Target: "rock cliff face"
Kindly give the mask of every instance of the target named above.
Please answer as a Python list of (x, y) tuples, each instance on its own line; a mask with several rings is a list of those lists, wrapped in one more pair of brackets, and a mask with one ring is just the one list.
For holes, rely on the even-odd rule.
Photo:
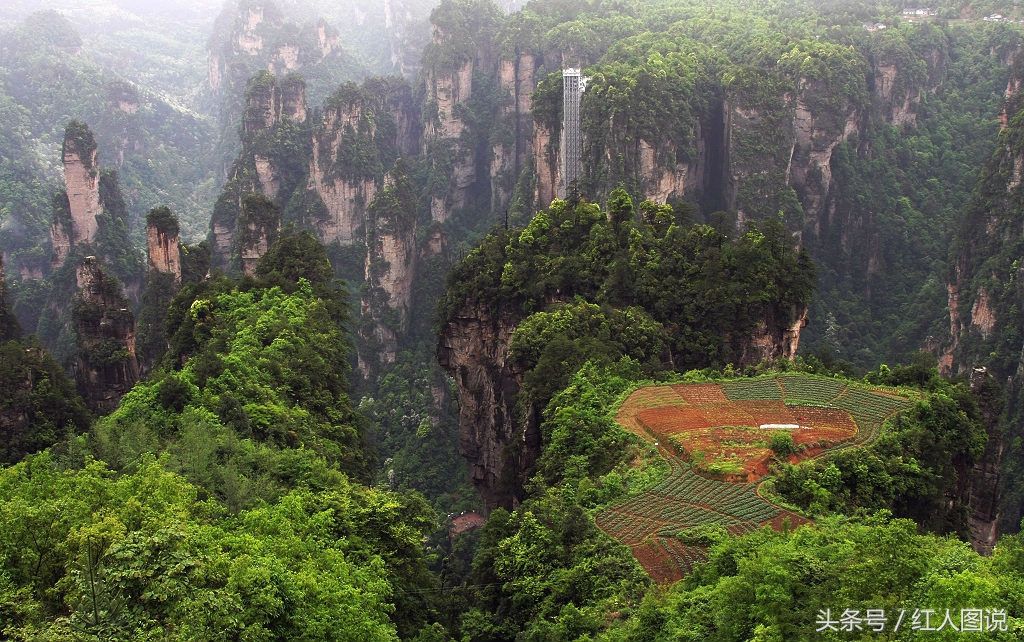
[(497, 213), (508, 207), (516, 186), (517, 180), (532, 157), (533, 134), (532, 97), (537, 85), (537, 72), (543, 61), (543, 55), (531, 52), (522, 52), (500, 59), (497, 73), (500, 103), (500, 111), (495, 129), (500, 135), (491, 139), (490, 189), (491, 193), (491, 211)]
[[(346, 83), (338, 87), (311, 119), (302, 80), (295, 75), (279, 79), (265, 71), (250, 81), (242, 131), (242, 150), (233, 165), (227, 183), (211, 217), (210, 240), (215, 270), (251, 270), (268, 248), (284, 218), (314, 232), (327, 247), (365, 247), (370, 251), (367, 260), (392, 260), (372, 255), (376, 250), (393, 250), (390, 240), (380, 245), (368, 220), (368, 210), (381, 189), (386, 174), (400, 157), (417, 155), (421, 139), (420, 116), (410, 85), (398, 78), (373, 78), (360, 85)], [(273, 224), (256, 224), (242, 220), (246, 199), (254, 193), (276, 206), (279, 212)]]
[[(419, 154), (422, 137), (421, 117), (411, 86), (399, 78), (373, 78), (360, 85), (346, 83), (337, 88), (317, 111), (309, 111), (298, 80), (290, 76), (280, 81), (267, 72), (250, 81), (242, 133), (242, 148), (211, 218), (210, 238), (214, 269), (251, 273), (279, 235), (283, 219), (315, 233), (349, 279), (364, 279), (357, 351), (360, 374), (370, 379), (395, 360), (401, 334), (407, 333), (421, 246), (417, 233), (418, 202), (402, 159)], [(439, 253), (444, 241), (435, 234), (423, 244)]]
[[(1004, 461), (1010, 449), (1010, 442), (1000, 424), (1000, 404), (991, 399), (991, 391), (1000, 387), (984, 366), (973, 369), (969, 377), (971, 388), (981, 400), (982, 418), (990, 435), (981, 458), (968, 469), (957, 472), (963, 484), (957, 499), (967, 507), (970, 542), (980, 552), (990, 555), (1003, 528), (1019, 526), (1021, 507), (1004, 507), (1004, 494), (1006, 489)], [(1010, 524), (1002, 524), (1004, 516), (1010, 516)]]
[[(255, 193), (283, 208), (298, 186), (304, 186), (306, 177), (302, 167), (309, 144), (305, 82), (298, 76), (290, 75), (279, 78), (265, 71), (249, 81), (242, 125), (242, 150), (232, 166), (225, 189), (219, 198), (211, 217), (210, 240), (213, 268), (222, 270), (241, 269), (238, 257), (240, 236), (252, 237), (259, 230), (243, 230), (240, 221), (240, 213), (247, 195)], [(261, 255), (258, 243), (245, 250), (253, 256)]]
[[(214, 36), (210, 42), (207, 84), (215, 93), (230, 91), (238, 80), (239, 67), (263, 66), (273, 72), (274, 62), (285, 62), (274, 59), (283, 57), (281, 50), (292, 47), (292, 43), (281, 43), (273, 52), (265, 52), (265, 42), (280, 31), (286, 24), (285, 18), (273, 2), (259, 0), (251, 2), (244, 1), (237, 3), (228, 3), (218, 18), (214, 30)], [(269, 60), (263, 62), (264, 53)]]
[(404, 163), (399, 163), (386, 178), (381, 190), (369, 208), (367, 243), (364, 276), (367, 285), (361, 301), (363, 317), (362, 331), (365, 347), (359, 351), (359, 368), (365, 379), (379, 372), (381, 367), (394, 363), (398, 348), (398, 338), (406, 333), (409, 327), (414, 282), (418, 263), (416, 200), (415, 191), (407, 175)]
[(488, 509), (513, 506), (523, 498), (522, 482), (540, 454), (540, 441), (536, 421), (530, 421), (524, 426), (516, 419), (516, 397), (522, 382), (521, 373), (515, 372), (508, 361), (508, 347), (510, 338), (521, 317), (516, 311), (494, 308), (489, 305), (469, 302), (451, 318), (441, 334), (438, 351), (439, 363), (455, 381), (459, 398), (460, 453), (469, 461), (471, 478)]
[[(425, 152), (434, 158), (439, 153), (444, 153), (449, 169), (447, 191), (435, 193), (432, 198), (431, 209), (433, 220), (443, 223), (453, 210), (464, 208), (469, 200), (469, 190), (474, 184), (477, 172), (476, 149), (463, 143), (462, 138), (468, 127), (459, 113), (472, 95), (475, 60), (466, 60), (451, 69), (427, 69), (425, 73), (428, 105), (433, 113), (429, 114), (424, 123)], [(435, 46), (441, 46), (445, 37), (442, 31), (435, 29)]]
[(388, 59), (394, 72), (406, 77), (414, 77), (420, 68), (422, 48), (425, 43), (419, 34), (421, 23), (425, 21), (422, 14), (425, 6), (409, 0), (383, 0), (382, 7), (384, 33), (388, 43)]
[[(437, 354), (439, 362), (456, 384), (459, 402), (460, 451), (469, 463), (472, 481), (489, 509), (515, 506), (523, 497), (523, 487), (541, 453), (542, 441), (539, 429), (541, 408), (532, 408), (521, 414), (518, 398), (524, 376), (509, 359), (509, 342), (516, 327), (524, 318), (516, 306), (495, 305), (469, 300), (450, 317), (440, 335)], [(769, 312), (749, 336), (725, 338), (733, 354), (739, 355), (736, 364), (741, 367), (759, 363), (765, 359), (795, 358), (801, 332), (807, 321), (807, 306), (799, 306), (787, 311)]]
[[(147, 214), (147, 246), (148, 268), (137, 320), (137, 358), (141, 375), (146, 374), (157, 364), (167, 349), (168, 345), (166, 318), (169, 305), (182, 285), (182, 257), (183, 251), (180, 241), (179, 222), (168, 207), (157, 207)], [(190, 279), (201, 275), (191, 274)]]
[(97, 229), (96, 215), (101, 211), (99, 193), (99, 173), (97, 165), (97, 151), (94, 139), (84, 132), (80, 138), (75, 131), (69, 131), (66, 135), (63, 148), (63, 160), (64, 176), (72, 223), (70, 239), (73, 246), (82, 243), (91, 243), (95, 237)]
[(52, 252), (50, 271), (54, 272), (63, 267), (72, 256), (78, 258), (87, 254), (97, 255), (109, 265), (119, 266), (114, 274), (122, 281), (135, 301), (138, 297), (141, 278), (141, 263), (128, 238), (127, 228), (129, 215), (116, 172), (106, 170), (101, 173), (98, 161), (95, 140), (89, 128), (81, 122), (73, 121), (66, 128), (62, 156), (66, 187), (56, 194), (53, 200), (53, 220), (50, 231)]
[(171, 225), (167, 219), (160, 220), (155, 217), (150, 216), (147, 222), (147, 253), (149, 269), (158, 273), (171, 275), (176, 285), (181, 283), (181, 254), (179, 230), (177, 224)]
[(97, 216), (102, 210), (100, 199), (100, 176), (96, 143), (91, 131), (84, 124), (74, 121), (66, 129), (62, 152), (62, 162), (64, 170), (65, 191), (55, 204), (57, 210), (51, 230), (51, 238), (54, 255), (53, 267), (60, 267), (74, 247), (91, 244), (96, 236), (98, 228)]
[(10, 310), (9, 305), (3, 258), (0, 254), (0, 343), (20, 336), (20, 327), (16, 319)]
[(821, 234), (831, 211), (833, 190), (832, 161), (836, 147), (860, 133), (862, 120), (866, 113), (854, 99), (835, 95), (835, 90), (823, 81), (800, 78), (793, 90), (780, 80), (776, 95), (760, 95), (743, 87), (734, 87), (727, 101), (728, 179), (729, 188), (725, 201), (729, 208), (737, 210), (738, 222), (760, 219), (783, 211), (793, 232), (816, 237)]
[(314, 129), (307, 187), (324, 206), (318, 215), (314, 213), (309, 222), (325, 244), (349, 245), (365, 241), (367, 210), (379, 191), (384, 175), (399, 157), (415, 155), (419, 138), (418, 115), (410, 89), (405, 83), (394, 79), (373, 79), (360, 86), (349, 84), (339, 89), (328, 100), (323, 110), (322, 120)]
[(536, 172), (536, 182), (534, 192), (534, 205), (538, 207), (540, 203), (551, 203), (558, 195), (558, 189), (562, 179), (561, 165), (559, 160), (560, 138), (560, 129), (555, 130), (551, 127), (539, 122), (535, 124), (532, 148), (534, 165)]
[(70, 204), (65, 190), (54, 196), (53, 203), (54, 220), (51, 224), (50, 234), (51, 238), (52, 257), (50, 266), (51, 271), (58, 269), (63, 266), (72, 249), (73, 220), (71, 216)]
[[(143, 99), (137, 87), (129, 82), (117, 80), (106, 83), (107, 123), (105, 128), (109, 137), (107, 143), (113, 166), (120, 170), (124, 168), (127, 159), (147, 151), (144, 127), (141, 126), (139, 111), (143, 103)], [(199, 159), (191, 158), (192, 163)]]
[(791, 360), (796, 357), (799, 346), (801, 332), (808, 322), (808, 310), (806, 306), (797, 306), (783, 313), (774, 311), (758, 322), (751, 337), (739, 337), (733, 340), (737, 354), (741, 355), (739, 360), (744, 365), (784, 359)]
[(281, 224), (280, 211), (272, 201), (257, 194), (251, 194), (244, 197), (237, 223), (237, 231), (233, 253), (237, 264), (245, 275), (254, 275), (258, 262), (267, 252), (279, 235)]
[(496, 40), (501, 18), (497, 11), (470, 10), (452, 5), (442, 7), (432, 15), (431, 41), (425, 49), (423, 74), (425, 97), (423, 151), (432, 161), (434, 178), (431, 191), (431, 215), (435, 222), (444, 223), (456, 212), (500, 211), (508, 201), (518, 178), (517, 168), (525, 161), (529, 136), (531, 96), (535, 85), (537, 60), (532, 54), (505, 50)]
[[(1008, 403), (1002, 413), (996, 402), (982, 403), (990, 439), (985, 452), (969, 474), (967, 494), (972, 540), (978, 550), (990, 550), (1001, 530), (1017, 528), (1024, 513), (1024, 490), (1015, 471), (1024, 468), (1024, 454), (1019, 447), (1024, 406), (1021, 393), (1024, 380), (1024, 355), (1018, 330), (1024, 322), (1020, 314), (1020, 301), (1024, 300), (1024, 269), (1019, 264), (1024, 251), (1024, 226), (1020, 213), (1024, 205), (1024, 191), (1017, 176), (1017, 168), (1024, 165), (1024, 149), (1020, 142), (1020, 127), (1012, 122), (1022, 109), (1021, 98), (1015, 88), (1008, 93), (1003, 112), (1010, 115), (999, 137), (997, 152), (986, 167), (957, 239), (956, 255), (947, 284), (950, 335), (940, 363), (947, 373), (969, 375), (975, 389), (986, 383), (1002, 391)], [(1015, 64), (1010, 87), (1020, 86), (1021, 69)]]
[(75, 298), (73, 316), (78, 348), (74, 367), (77, 384), (89, 407), (98, 413), (107, 413), (116, 408), (121, 398), (138, 381), (139, 371), (135, 348), (135, 328), (134, 317), (116, 281), (107, 276), (96, 257), (86, 257), (76, 269), (78, 294)]
[(306, 86), (301, 77), (290, 75), (283, 76), (280, 80), (271, 73), (256, 76), (250, 83), (246, 98), (246, 106), (243, 122), (243, 133), (251, 137), (273, 128), (286, 120), (302, 124), (306, 119)]

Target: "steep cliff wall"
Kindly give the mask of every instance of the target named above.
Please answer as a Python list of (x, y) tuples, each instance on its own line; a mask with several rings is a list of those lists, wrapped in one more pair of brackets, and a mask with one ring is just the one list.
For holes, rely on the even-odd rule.
[(533, 133), (533, 94), (536, 89), (538, 80), (537, 73), (543, 62), (543, 56), (532, 52), (517, 52), (500, 60), (497, 74), (500, 111), (498, 121), (490, 138), (491, 152), (490, 178), (491, 202), (491, 212), (500, 212), (507, 208), (512, 197), (518, 179), (532, 155)]
[(497, 308), (482, 302), (469, 302), (455, 313), (444, 328), (439, 340), (438, 361), (455, 381), (459, 402), (460, 452), (469, 463), (471, 480), (488, 508), (513, 505), (522, 499), (524, 478), (539, 456), (540, 446), (535, 418), (524, 425), (517, 416), (516, 397), (522, 383), (521, 373), (516, 373), (508, 362), (508, 346), (510, 338), (522, 315), (505, 307)]
[(257, 263), (267, 252), (278, 236), (281, 228), (281, 217), (279, 208), (270, 200), (258, 194), (249, 194), (243, 198), (242, 206), (238, 218), (233, 250), (234, 261), (244, 275), (254, 275)]
[(158, 208), (150, 212), (147, 218), (147, 253), (149, 269), (158, 273), (171, 275), (176, 284), (181, 284), (181, 266), (180, 230), (177, 221), (168, 208)]
[(538, 207), (542, 203), (551, 203), (558, 195), (559, 186), (562, 180), (560, 157), (560, 127), (555, 129), (538, 121), (535, 125), (532, 143), (533, 159), (533, 164), (536, 174), (536, 181), (533, 196), (533, 205)]
[(246, 107), (243, 119), (243, 136), (252, 139), (287, 120), (297, 123), (304, 123), (307, 117), (306, 106), (306, 89), (305, 82), (300, 76), (292, 75), (276, 76), (270, 73), (261, 73), (250, 80), (246, 94)]
[(385, 174), (399, 157), (415, 155), (419, 139), (418, 112), (409, 86), (404, 81), (393, 79), (370, 79), (362, 85), (347, 84), (337, 89), (325, 103), (321, 120), (314, 129), (312, 137), (312, 153), (308, 163), (308, 177), (306, 188), (320, 207), (314, 207), (302, 213), (308, 225), (316, 230), (322, 242), (329, 244), (351, 245), (365, 241), (367, 210), (379, 190)]
[[(437, 223), (444, 223), (457, 213), (466, 213), (475, 208), (490, 209), (491, 172), (501, 173), (506, 153), (513, 152), (514, 142), (499, 122), (506, 105), (516, 102), (516, 71), (501, 62), (496, 37), (502, 17), (495, 7), (478, 5), (472, 9), (452, 3), (444, 3), (432, 15), (431, 41), (424, 52), (423, 71), (425, 98), (423, 113), (423, 151), (432, 164), (430, 216)], [(502, 79), (502, 68), (508, 74)], [(506, 190), (509, 179), (503, 181)]]
[(78, 292), (73, 304), (73, 320), (77, 341), (77, 351), (74, 370), (78, 387), (88, 406), (97, 413), (106, 413), (115, 409), (121, 398), (138, 381), (139, 371), (136, 355), (134, 318), (127, 301), (121, 293), (119, 284), (108, 276), (96, 258), (87, 256), (76, 269), (76, 283)]
[[(477, 172), (476, 150), (462, 139), (468, 128), (461, 115), (464, 105), (472, 96), (475, 61), (467, 59), (451, 69), (427, 69), (425, 73), (427, 94), (428, 114), (424, 124), (425, 153), (436, 160), (439, 172), (447, 173), (448, 182), (432, 196), (431, 210), (433, 219), (442, 223), (447, 220), (453, 210), (464, 208), (468, 202), (470, 189), (474, 184)], [(435, 32), (435, 38), (442, 38), (439, 34)]]
[(9, 304), (6, 277), (4, 270), (4, 263), (2, 255), (0, 255), (0, 343), (20, 336), (21, 331), (19, 323), (11, 311)]
[(64, 264), (72, 249), (72, 239), (74, 223), (71, 214), (70, 203), (66, 191), (62, 190), (54, 196), (52, 203), (53, 219), (50, 229), (50, 236), (52, 256), (50, 264), (51, 271), (61, 268)]
[(147, 249), (148, 267), (138, 315), (137, 359), (140, 371), (143, 375), (152, 370), (162, 357), (168, 346), (166, 322), (169, 305), (182, 284), (182, 250), (178, 220), (168, 207), (159, 207), (151, 210), (147, 216)]
[(73, 248), (92, 243), (98, 230), (97, 215), (101, 213), (100, 194), (100, 173), (97, 158), (98, 154), (95, 139), (88, 127), (78, 121), (73, 121), (66, 127), (62, 153), (65, 188), (65, 196), (61, 202), (51, 230), (52, 245), (54, 253), (54, 266), (59, 267)]
[[(306, 100), (306, 85), (301, 77), (290, 75), (281, 78), (262, 71), (249, 81), (246, 93), (246, 104), (242, 121), (242, 148), (231, 168), (225, 188), (218, 200), (211, 217), (209, 237), (214, 268), (223, 270), (240, 269), (240, 264), (231, 260), (239, 251), (240, 215), (247, 194), (258, 193), (281, 209), (306, 182), (305, 164), (309, 154), (311, 135)], [(255, 246), (246, 251), (255, 254), (260, 252)]]
[[(984, 408), (990, 438), (983, 457), (972, 467), (968, 491), (972, 540), (978, 550), (990, 550), (1000, 531), (1016, 529), (1024, 513), (1024, 487), (1019, 480), (1019, 471), (1024, 469), (1024, 451), (1020, 450), (1021, 420), (1024, 415), (1021, 393), (1024, 358), (1019, 329), (1024, 322), (1019, 310), (1024, 294), (1020, 258), (1024, 253), (1024, 226), (1020, 213), (1024, 205), (1024, 193), (1019, 178), (1019, 167), (1024, 166), (1024, 154), (1021, 98), (1016, 90), (1010, 90), (1003, 111), (1011, 115), (1000, 133), (997, 151), (983, 171), (978, 190), (958, 233), (955, 255), (947, 280), (950, 337), (941, 364), (948, 373), (969, 374), (974, 388), (986, 383), (1001, 391), (1007, 405), (1003, 410), (990, 393)], [(1016, 65), (1009, 86), (1019, 86), (1020, 67)]]
[(127, 288), (133, 300), (137, 300), (142, 276), (141, 260), (128, 237), (129, 212), (121, 190), (117, 171), (101, 170), (98, 162), (95, 140), (89, 128), (79, 121), (71, 121), (66, 129), (62, 155), (64, 169), (65, 187), (53, 198), (53, 221), (51, 226), (52, 272), (60, 270), (71, 257), (79, 258), (87, 254), (94, 254), (114, 268), (113, 273)]
[(364, 272), (366, 286), (361, 302), (363, 321), (360, 327), (364, 342), (359, 351), (359, 367), (365, 379), (379, 372), (380, 368), (395, 362), (399, 338), (408, 333), (413, 289), (418, 264), (416, 193), (407, 173), (406, 166), (401, 162), (387, 175), (381, 190), (369, 207), (367, 226), (367, 249)]

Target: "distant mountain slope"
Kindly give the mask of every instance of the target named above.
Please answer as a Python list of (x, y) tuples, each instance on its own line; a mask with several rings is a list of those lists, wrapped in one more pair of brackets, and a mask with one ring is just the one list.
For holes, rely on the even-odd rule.
[(86, 52), (89, 42), (76, 31), (69, 20), (52, 11), (33, 14), (0, 38), (0, 105), (6, 115), (0, 133), (7, 145), (0, 166), (0, 213), (5, 233), (0, 241), (0, 249), (12, 256), (11, 271), (19, 274), (23, 265), (17, 255), (37, 252), (46, 239), (51, 217), (49, 201), (58, 184), (64, 126), (74, 118), (85, 122), (95, 131), (102, 163), (120, 174), (132, 228), (139, 233), (142, 211), (164, 203), (178, 211), (189, 230), (205, 217), (212, 187), (208, 168), (212, 128), (206, 119), (96, 64)]

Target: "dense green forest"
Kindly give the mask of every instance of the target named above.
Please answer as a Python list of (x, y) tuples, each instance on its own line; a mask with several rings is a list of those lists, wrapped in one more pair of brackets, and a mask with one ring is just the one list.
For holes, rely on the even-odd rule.
[[(1003, 0), (721, 0), (341, 0), (190, 0), (175, 8), (139, 0), (58, 1), (46, 10), (15, 0), (0, 11), (0, 640), (414, 640), (423, 641), (1017, 639), (1024, 637), (1023, 355), (1020, 313), (1024, 147), (1024, 12)], [(582, 68), (580, 180), (565, 185), (563, 67)]]
[[(362, 428), (347, 395), (346, 294), (332, 280), (323, 250), (306, 255), (299, 265), (280, 254), (268, 253), (257, 280), (211, 282), (181, 292), (171, 307), (172, 350), (152, 377), (129, 393), (118, 409), (83, 434), (64, 439), (61, 446), (4, 470), (4, 635), (21, 638), (131, 639), (169, 633), (184, 639), (271, 637), (320, 639), (341, 631), (346, 639), (388, 639), (416, 628), (429, 613), (419, 609), (417, 592), (432, 585), (421, 537), (432, 531), (435, 519), (423, 497), (366, 488), (370, 461)], [(34, 421), (21, 429), (39, 439), (43, 424)], [(5, 362), (4, 379), (17, 381), (16, 364)]]

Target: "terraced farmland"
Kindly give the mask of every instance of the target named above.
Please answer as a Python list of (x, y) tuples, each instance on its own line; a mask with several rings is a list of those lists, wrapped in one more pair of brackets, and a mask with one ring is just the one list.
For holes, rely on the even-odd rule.
[[(877, 436), (885, 419), (910, 406), (911, 400), (883, 390), (811, 375), (787, 374), (774, 377), (728, 381), (717, 384), (655, 386), (639, 389), (621, 405), (616, 417), (621, 426), (657, 444), (672, 471), (661, 483), (641, 494), (605, 510), (595, 517), (599, 527), (631, 548), (636, 557), (656, 582), (676, 581), (707, 556), (703, 547), (685, 543), (677, 536), (680, 531), (705, 525), (720, 525), (733, 534), (741, 534), (767, 525), (777, 529), (806, 523), (807, 519), (769, 503), (756, 490), (773, 453), (767, 445), (773, 432), (788, 432), (799, 450), (789, 458), (794, 462), (839, 448), (865, 444)], [(712, 461), (726, 461), (742, 470), (710, 475)], [(800, 428), (777, 430), (760, 429), (765, 424), (796, 425)]]

